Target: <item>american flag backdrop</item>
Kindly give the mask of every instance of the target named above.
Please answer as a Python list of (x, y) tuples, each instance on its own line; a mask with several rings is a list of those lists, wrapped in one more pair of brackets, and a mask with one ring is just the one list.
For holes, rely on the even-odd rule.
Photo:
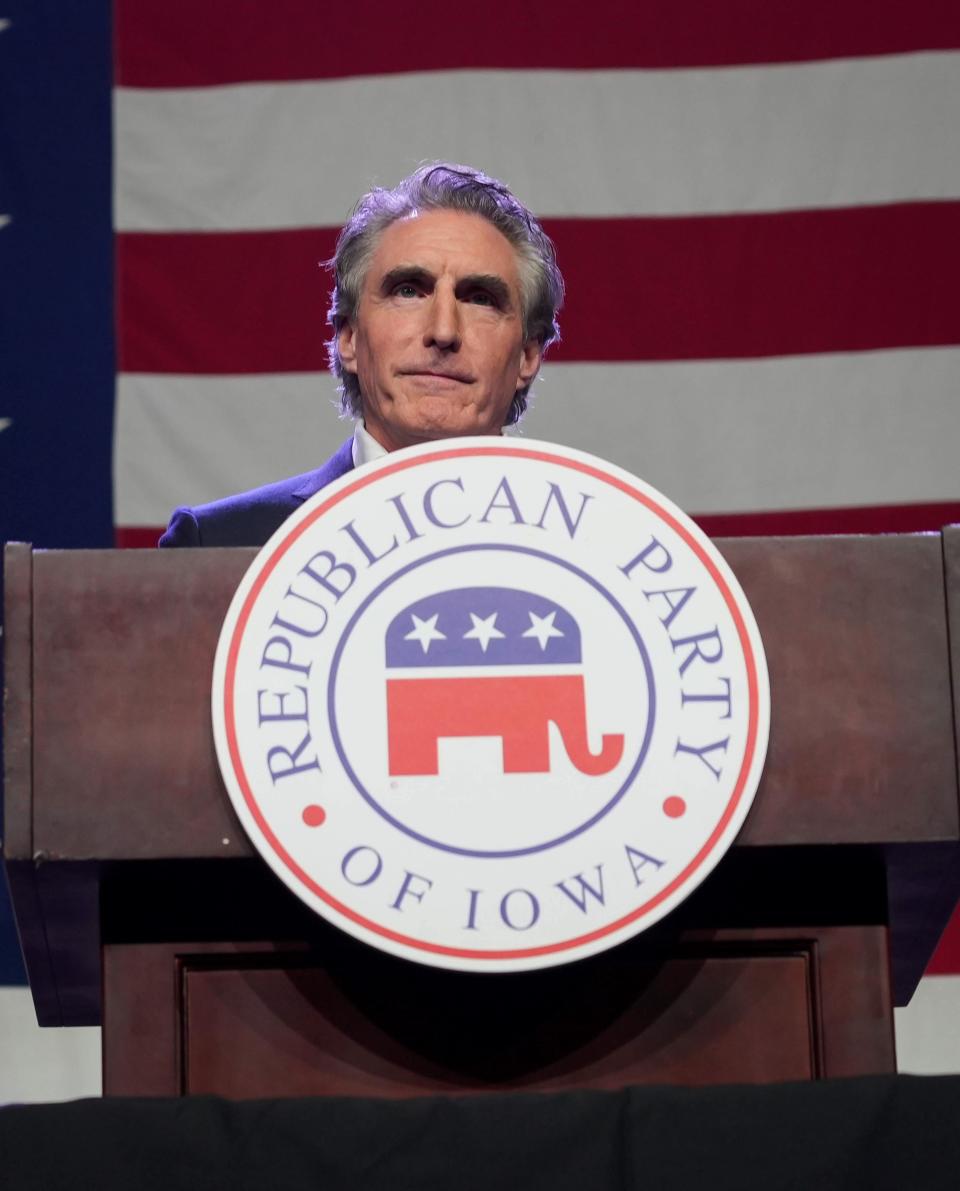
[(175, 503), (203, 501), (317, 466), (349, 432), (333, 415), (324, 352), (328, 275), (320, 268), (356, 198), (373, 183), (392, 185), (424, 159), (464, 160), (502, 178), (540, 215), (555, 241), (568, 286), (562, 341), (550, 354), (524, 432), (592, 450), (644, 476), (717, 532), (931, 526), (960, 515), (960, 287), (960, 8), (954, 0), (810, 0), (799, 6), (756, 0), (563, 0), (549, 7), (526, 0), (460, 6), (426, 0), (405, 14), (383, 0), (331, 6), (311, 0), (116, 0), (114, 125), (118, 370), (115, 449), (115, 516), (120, 544), (151, 544)]
[[(956, 0), (613, 0), (463, 4), (425, 0), (408, 9), (379, 0), (340, 5), (298, 0), (113, 0), (113, 201), (116, 357), (113, 451), (114, 528), (118, 546), (153, 545), (175, 504), (201, 502), (318, 466), (351, 431), (333, 412), (334, 384), (324, 368), (329, 275), (320, 268), (355, 200), (373, 184), (392, 185), (425, 159), (463, 160), (505, 180), (553, 235), (568, 289), (560, 342), (550, 352), (522, 433), (587, 449), (638, 473), (719, 534), (935, 529), (960, 517), (960, 8)], [(960, 919), (933, 963), (941, 993), (960, 968)]]

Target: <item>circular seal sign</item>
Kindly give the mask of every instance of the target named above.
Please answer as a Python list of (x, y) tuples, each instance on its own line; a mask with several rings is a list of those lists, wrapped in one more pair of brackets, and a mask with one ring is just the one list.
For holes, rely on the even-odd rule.
[(769, 724), (768, 680), (758, 631), (742, 592), (720, 554), (684, 514), (640, 479), (585, 453), (545, 443), (489, 438), (451, 440), (390, 455), (320, 491), (283, 525), (259, 554), (235, 594), (220, 637), (213, 682), (213, 719), (218, 758), (233, 805), (256, 848), (285, 883), (322, 917), (376, 947), (426, 964), (477, 971), (508, 971), (564, 963), (608, 948), (653, 924), (689, 895), (719, 861), (745, 819), (761, 773)]

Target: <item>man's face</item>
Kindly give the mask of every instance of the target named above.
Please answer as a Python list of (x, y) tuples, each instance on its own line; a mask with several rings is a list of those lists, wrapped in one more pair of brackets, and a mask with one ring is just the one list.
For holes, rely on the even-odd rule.
[(339, 331), (338, 344), (344, 370), (358, 375), (365, 427), (387, 451), (448, 436), (500, 433), (515, 393), (534, 379), (543, 353), (535, 339), (524, 342), (517, 254), (506, 238), (483, 217), (452, 211), (429, 211), (391, 224), (382, 234), (366, 274), (356, 319)]

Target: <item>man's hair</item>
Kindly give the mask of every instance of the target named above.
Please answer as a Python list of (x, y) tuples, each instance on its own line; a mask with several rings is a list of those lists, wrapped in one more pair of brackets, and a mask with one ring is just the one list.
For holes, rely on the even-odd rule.
[[(562, 303), (564, 288), (553, 244), (534, 215), (521, 204), (504, 184), (468, 166), (439, 162), (423, 165), (392, 189), (375, 188), (361, 198), (339, 236), (334, 256), (328, 265), (333, 271), (335, 282), (328, 319), (334, 333), (327, 344), (330, 369), (340, 379), (341, 411), (346, 416), (361, 416), (359, 378), (343, 369), (336, 338), (343, 325), (356, 319), (362, 288), (370, 262), (382, 232), (395, 221), (416, 213), (435, 210), (459, 211), (484, 217), (511, 243), (518, 255), (524, 342), (535, 338), (544, 349), (559, 338), (557, 314)], [(515, 393), (505, 424), (517, 423), (526, 408), (530, 385)]]

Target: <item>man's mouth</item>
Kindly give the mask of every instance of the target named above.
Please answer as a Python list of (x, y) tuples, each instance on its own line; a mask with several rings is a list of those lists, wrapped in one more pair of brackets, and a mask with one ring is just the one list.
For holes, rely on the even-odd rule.
[(466, 384), (472, 383), (473, 377), (469, 374), (458, 370), (427, 368), (415, 368), (402, 371), (401, 375), (455, 382)]

